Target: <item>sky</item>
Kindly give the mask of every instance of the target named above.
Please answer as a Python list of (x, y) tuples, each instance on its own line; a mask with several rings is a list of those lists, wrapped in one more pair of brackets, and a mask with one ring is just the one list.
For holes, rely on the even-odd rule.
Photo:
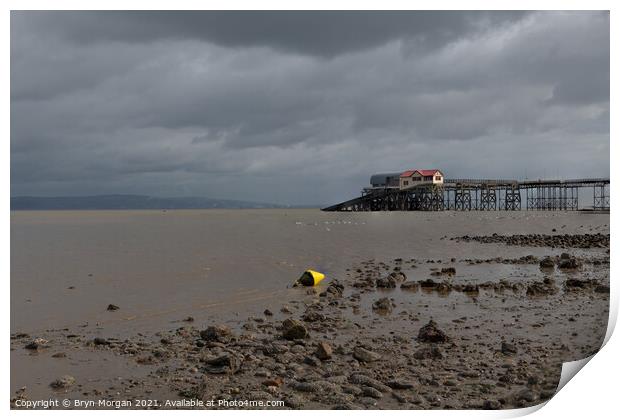
[(161, 196), (201, 196), (299, 205), (330, 204), (357, 196), (372, 173), (431, 168), (441, 169), (447, 178), (507, 178), (516, 179), (608, 177), (610, 165), (609, 103), (610, 35), (609, 12), (460, 12), (438, 11), (386, 12), (128, 12), (12, 11), (11, 16), (11, 195), (69, 196), (122, 193)]

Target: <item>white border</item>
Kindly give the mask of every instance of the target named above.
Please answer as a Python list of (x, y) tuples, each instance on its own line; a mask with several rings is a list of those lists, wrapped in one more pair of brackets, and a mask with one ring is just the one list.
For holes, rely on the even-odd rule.
[[(592, 10), (596, 9), (611, 10), (611, 74), (618, 74), (618, 54), (613, 52), (618, 45), (616, 6), (617, 2), (597, 0), (583, 1), (534, 1), (530, 0), (514, 1), (446, 1), (420, 2), (385, 0), (378, 2), (363, 0), (327, 1), (323, 0), (287, 2), (275, 0), (251, 1), (213, 1), (179, 0), (168, 2), (154, 0), (147, 2), (110, 0), (106, 1), (94, 0), (87, 2), (73, 0), (39, 1), (29, 0), (17, 1), (9, 0), (3, 2), (4, 13), (2, 17), (2, 49), (6, 64), (10, 55), (10, 10), (48, 9), (52, 6), (56, 9), (66, 10), (77, 9), (153, 9), (164, 10), (187, 9), (289, 9), (293, 10), (316, 9), (357, 9), (378, 10), (382, 9), (483, 10)], [(584, 367), (577, 380), (570, 381), (543, 409), (535, 412), (531, 417), (541, 419), (552, 418), (581, 419), (586, 418), (610, 418), (617, 413), (617, 401), (616, 380), (619, 372), (616, 354), (620, 354), (618, 339), (610, 335), (618, 314), (617, 285), (612, 281), (612, 289), (609, 329), (605, 348)], [(2, 373), (4, 378), (2, 390), (7, 410), (9, 406), (8, 396), (11, 395), (9, 376), (10, 286), (10, 218), (6, 213), (0, 225), (3, 240), (0, 267), (5, 302), (2, 320), (4, 327), (4, 336)], [(1, 178), (0, 201), (8, 213), (10, 192), (10, 114), (10, 69), (5, 63), (2, 67), (3, 119), (4, 133), (0, 155)], [(300, 418), (354, 416), (364, 418), (374, 417), (375, 411), (344, 412), (307, 410), (303, 411), (261, 411), (243, 412), (230, 411), (210, 412), (182, 412), (186, 416), (196, 417), (213, 416), (225, 419), (247, 416), (272, 419), (294, 416)], [(403, 419), (418, 418), (498, 418), (513, 417), (531, 413), (535, 408), (494, 412), (466, 411), (390, 411), (388, 415)], [(162, 417), (169, 416), (170, 412), (141, 411), (137, 412), (119, 411), (114, 416)], [(84, 412), (57, 411), (43, 413), (47, 417), (53, 418), (82, 417)], [(42, 412), (24, 411), (10, 411), (9, 415), (22, 418), (39, 417)], [(611, 106), (611, 139), (618, 130), (614, 122), (618, 120), (617, 108)], [(617, 81), (612, 77), (611, 84), (611, 97), (612, 103), (617, 91)], [(110, 412), (88, 412), (89, 416), (98, 417), (109, 416)], [(618, 184), (611, 184), (612, 197), (618, 197)], [(611, 164), (611, 177), (617, 179), (618, 168)], [(611, 232), (613, 243), (616, 229), (612, 214)], [(615, 156), (617, 147), (611, 142), (611, 156)], [(611, 256), (612, 268), (617, 260), (612, 250)]]

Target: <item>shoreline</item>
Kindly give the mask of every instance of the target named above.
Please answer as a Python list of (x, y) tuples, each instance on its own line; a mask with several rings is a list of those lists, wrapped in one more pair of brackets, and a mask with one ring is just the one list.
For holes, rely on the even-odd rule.
[[(548, 258), (525, 255), (519, 258), (449, 258), (440, 260), (407, 258), (388, 260), (369, 259), (348, 268), (341, 279), (327, 279), (317, 288), (301, 288), (279, 307), (272, 306), (246, 319), (236, 319), (225, 324), (197, 325), (188, 318), (177, 327), (123, 339), (93, 336), (96, 332), (66, 331), (47, 332), (46, 337), (12, 334), (12, 350), (25, 357), (63, 360), (89, 358), (85, 365), (105, 364), (107, 358), (127, 372), (117, 384), (103, 381), (93, 386), (75, 374), (74, 381), (59, 374), (57, 387), (40, 384), (50, 395), (115, 400), (131, 397), (141, 399), (282, 400), (287, 408), (384, 408), (405, 409), (454, 408), (519, 408), (538, 404), (552, 397), (559, 380), (561, 361), (580, 359), (596, 352), (605, 335), (609, 295), (609, 259), (596, 248), (597, 256), (550, 254)], [(507, 272), (506, 279), (475, 279), (467, 267), (484, 265)], [(28, 397), (29, 388), (12, 390), (12, 398)], [(584, 239), (574, 235), (574, 244)], [(428, 273), (425, 278), (419, 278), (420, 271)], [(571, 250), (588, 253), (585, 248)]]

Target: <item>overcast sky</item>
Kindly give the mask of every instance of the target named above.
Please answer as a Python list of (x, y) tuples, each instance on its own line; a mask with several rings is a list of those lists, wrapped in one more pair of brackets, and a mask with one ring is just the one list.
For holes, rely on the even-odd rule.
[(197, 196), (266, 201), (284, 204), (328, 204), (355, 196), (374, 172), (399, 171), (411, 168), (440, 168), (447, 177), (540, 178), (609, 176), (609, 12), (395, 12), (383, 13), (337, 12), (11, 12), (11, 195), (70, 195), (132, 193), (165, 196)]

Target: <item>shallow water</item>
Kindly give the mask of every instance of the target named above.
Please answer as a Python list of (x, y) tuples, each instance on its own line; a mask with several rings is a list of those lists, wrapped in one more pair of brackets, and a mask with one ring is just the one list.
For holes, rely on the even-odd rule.
[[(162, 324), (193, 315), (198, 321), (204, 318), (220, 319), (254, 312), (259, 308), (285, 300), (299, 291), (286, 288), (308, 267), (326, 272), (328, 278), (343, 277), (345, 269), (360, 261), (373, 258), (384, 260), (397, 257), (423, 259), (518, 257), (529, 254), (548, 255), (551, 249), (514, 247), (450, 241), (450, 237), (471, 234), (551, 233), (553, 227), (559, 233), (608, 233), (609, 216), (572, 213), (514, 212), (369, 213), (328, 213), (311, 210), (116, 211), (59, 211), (11, 212), (11, 331), (37, 331), (96, 324), (102, 328), (116, 330), (120, 324), (123, 331), (136, 328), (158, 329)], [(508, 267), (483, 265), (467, 268), (466, 277), (510, 276)], [(117, 312), (105, 311), (110, 302), (120, 307)]]

